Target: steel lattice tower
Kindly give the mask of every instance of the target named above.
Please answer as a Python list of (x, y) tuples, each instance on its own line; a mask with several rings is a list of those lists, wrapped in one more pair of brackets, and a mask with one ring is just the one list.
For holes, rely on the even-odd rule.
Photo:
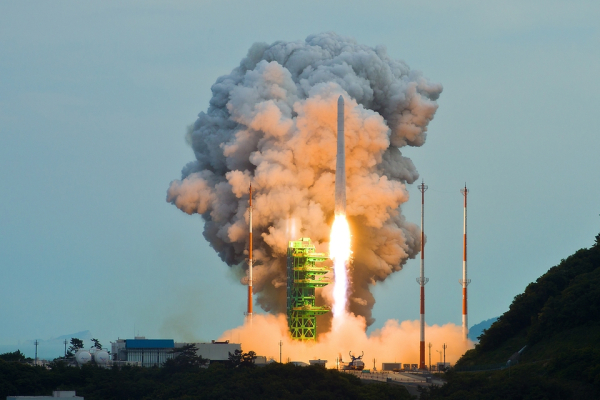
[(324, 253), (316, 253), (310, 238), (301, 238), (297, 241), (290, 241), (287, 254), (287, 312), (288, 324), (292, 338), (298, 340), (316, 340), (316, 316), (331, 311), (326, 307), (315, 307), (315, 289), (331, 283), (324, 279), (324, 275), (329, 272), (330, 268), (323, 266), (317, 266), (316, 263), (329, 259)]

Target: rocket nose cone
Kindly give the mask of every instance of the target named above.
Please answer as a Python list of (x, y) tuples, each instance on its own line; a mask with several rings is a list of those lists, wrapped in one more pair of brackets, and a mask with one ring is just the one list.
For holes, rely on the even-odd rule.
[(344, 100), (342, 95), (340, 95), (338, 99), (338, 105), (344, 104)]

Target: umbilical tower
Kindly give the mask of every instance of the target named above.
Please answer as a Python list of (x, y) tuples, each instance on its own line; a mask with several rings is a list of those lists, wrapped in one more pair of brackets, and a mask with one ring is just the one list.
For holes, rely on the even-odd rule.
[(296, 241), (289, 241), (287, 256), (287, 314), (288, 324), (292, 338), (298, 340), (316, 340), (316, 316), (330, 312), (329, 307), (315, 306), (315, 289), (326, 286), (330, 282), (324, 277), (331, 269), (325, 266), (317, 266), (316, 263), (328, 260), (327, 254), (315, 252), (315, 247), (309, 238), (301, 238)]

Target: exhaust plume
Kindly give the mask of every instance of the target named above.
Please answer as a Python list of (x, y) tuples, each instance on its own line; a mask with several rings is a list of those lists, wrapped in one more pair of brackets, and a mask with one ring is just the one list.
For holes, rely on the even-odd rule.
[[(334, 212), (334, 192), (336, 157), (336, 105), (340, 94), (345, 98), (345, 131), (347, 194), (347, 215), (353, 235), (353, 263), (351, 267), (348, 311), (364, 317), (368, 326), (372, 323), (371, 310), (375, 302), (369, 287), (401, 269), (407, 259), (415, 257), (420, 247), (420, 231), (417, 225), (407, 222), (401, 213), (400, 205), (408, 200), (407, 183), (413, 183), (419, 176), (411, 160), (403, 156), (399, 148), (406, 146), (421, 146), (425, 141), (428, 122), (433, 118), (442, 86), (431, 82), (402, 62), (389, 58), (384, 47), (372, 48), (333, 33), (323, 33), (295, 42), (255, 43), (249, 50), (247, 55), (230, 74), (220, 77), (212, 87), (212, 96), (208, 110), (199, 114), (197, 121), (188, 129), (187, 140), (194, 152), (195, 160), (183, 167), (181, 179), (171, 182), (166, 199), (187, 214), (200, 213), (204, 221), (204, 236), (228, 266), (243, 266), (248, 246), (247, 187), (252, 183), (254, 198), (254, 257), (253, 282), (258, 304), (265, 310), (275, 313), (285, 313), (286, 272), (285, 261), (288, 240), (303, 236), (310, 237), (319, 251), (326, 251)], [(331, 296), (324, 290), (322, 300), (331, 304)], [(290, 220), (294, 226), (296, 237), (289, 237)]]
[[(252, 328), (248, 323), (223, 333), (218, 340), (229, 340), (242, 343), (244, 352), (252, 350), (258, 354), (279, 361), (279, 341), (282, 340), (282, 362), (293, 361), (307, 362), (311, 359), (327, 360), (327, 368), (336, 368), (336, 357), (341, 355), (344, 362), (348, 362), (348, 351), (359, 354), (364, 351), (364, 361), (368, 370), (373, 366), (372, 359), (376, 359), (377, 368), (381, 369), (381, 363), (394, 362), (416, 364), (419, 359), (419, 337), (420, 325), (418, 320), (408, 321), (387, 320), (383, 327), (369, 334), (365, 333), (366, 323), (363, 317), (352, 315), (346, 315), (339, 328), (319, 335), (319, 341), (312, 343), (293, 340), (288, 334), (285, 315), (255, 315)], [(428, 340), (433, 346), (431, 350), (431, 362), (434, 366), (440, 359), (440, 355), (435, 350), (442, 351), (442, 345), (446, 343), (446, 362), (453, 364), (469, 349), (473, 348), (473, 342), (463, 340), (461, 327), (450, 323), (445, 325), (427, 326)]]

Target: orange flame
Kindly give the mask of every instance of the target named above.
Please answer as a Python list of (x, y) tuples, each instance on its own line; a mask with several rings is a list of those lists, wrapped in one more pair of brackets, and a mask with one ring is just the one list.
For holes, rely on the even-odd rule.
[(346, 312), (348, 285), (348, 281), (347, 266), (349, 262), (351, 254), (351, 236), (348, 222), (344, 214), (338, 214), (335, 217), (330, 236), (330, 257), (334, 262), (334, 275), (335, 279), (333, 293), (334, 300), (333, 313), (335, 320), (347, 313)]

